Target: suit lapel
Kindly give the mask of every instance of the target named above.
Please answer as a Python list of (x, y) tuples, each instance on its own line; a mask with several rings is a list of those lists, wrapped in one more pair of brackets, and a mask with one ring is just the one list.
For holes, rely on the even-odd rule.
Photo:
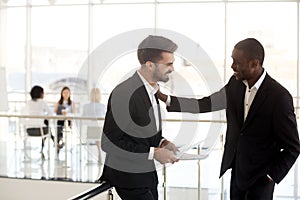
[(255, 114), (265, 100), (267, 96), (267, 92), (269, 77), (270, 76), (266, 75), (265, 79), (262, 83), (255, 96), (251, 105), (247, 116), (245, 120), (243, 127), (244, 128), (249, 124), (255, 115)]
[(238, 96), (238, 100), (236, 106), (237, 116), (239, 126), (240, 124), (240, 128), (241, 128), (244, 122), (244, 102), (246, 86), (241, 82), (238, 88), (237, 92)]
[(143, 95), (142, 97), (146, 105), (147, 110), (149, 113), (150, 119), (153, 119), (153, 123), (151, 123), (153, 126), (154, 128), (155, 126), (154, 131), (156, 131), (157, 130), (155, 120), (154, 110), (151, 102), (149, 98), (149, 96), (146, 90), (145, 86), (143, 86), (143, 91), (144, 89)]
[[(142, 99), (144, 103), (146, 108), (149, 113), (151, 119), (154, 119), (154, 123), (155, 127), (156, 128), (155, 117), (154, 112), (151, 101), (150, 102), (149, 96), (145, 87), (142, 81), (137, 73), (138, 72), (136, 72), (133, 77), (134, 78), (136, 83), (140, 86), (137, 91), (138, 94)], [(159, 118), (160, 116), (160, 110), (158, 110), (159, 114)], [(156, 130), (158, 129), (154, 129)], [(161, 123), (161, 120), (160, 121)]]

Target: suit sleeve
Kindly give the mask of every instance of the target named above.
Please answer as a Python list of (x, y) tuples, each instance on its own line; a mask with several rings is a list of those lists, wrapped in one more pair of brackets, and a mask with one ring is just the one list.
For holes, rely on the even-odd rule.
[(279, 183), (286, 175), (295, 162), (299, 154), (300, 150), (299, 138), (298, 133), (296, 120), (294, 112), (293, 100), (289, 93), (285, 93), (280, 95), (276, 101), (277, 103), (274, 110), (273, 119), (273, 124), (275, 135), (276, 142), (278, 146), (278, 153), (275, 159), (268, 172), (268, 173), (276, 183)]
[(198, 113), (202, 113), (221, 110), (226, 108), (226, 89), (227, 85), (225, 87), (209, 96), (200, 99), (190, 98), (177, 97), (171, 96), (171, 102), (170, 106), (166, 107), (169, 112), (181, 112)]

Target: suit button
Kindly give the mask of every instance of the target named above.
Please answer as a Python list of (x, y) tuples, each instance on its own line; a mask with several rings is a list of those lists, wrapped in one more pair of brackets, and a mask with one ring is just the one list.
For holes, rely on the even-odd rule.
[(245, 133), (240, 133), (241, 136), (245, 135), (243, 134)]

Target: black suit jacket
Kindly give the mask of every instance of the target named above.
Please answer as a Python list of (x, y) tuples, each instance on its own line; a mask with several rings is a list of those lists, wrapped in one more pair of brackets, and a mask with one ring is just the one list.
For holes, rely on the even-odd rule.
[(226, 109), (227, 126), (225, 146), (220, 173), (220, 177), (225, 173), (227, 169), (234, 167), (234, 171), (238, 184), (241, 189), (246, 189), (260, 176), (270, 175), (276, 183), (279, 183), (286, 175), (298, 157), (300, 150), (299, 138), (297, 128), (292, 97), (288, 91), (267, 74), (256, 94), (249, 111), (247, 117), (244, 122), (244, 99), (246, 87), (242, 81), (237, 80), (233, 76), (229, 81), (221, 90), (207, 97), (200, 99), (192, 99), (171, 97), (171, 106), (167, 108), (170, 111), (177, 111), (197, 113), (207, 112)]
[(157, 174), (155, 169), (154, 160), (148, 160), (148, 158), (150, 147), (157, 147), (162, 139), (163, 139), (161, 130), (157, 131), (152, 105), (145, 87), (137, 73), (117, 86), (112, 92), (109, 98), (107, 112), (105, 118), (101, 145), (106, 154), (105, 165), (100, 180), (107, 181), (116, 187), (127, 188), (156, 188), (158, 183)]

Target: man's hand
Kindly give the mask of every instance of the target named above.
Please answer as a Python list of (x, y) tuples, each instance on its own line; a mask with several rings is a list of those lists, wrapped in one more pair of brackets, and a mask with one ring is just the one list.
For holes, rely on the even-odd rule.
[(161, 163), (162, 164), (170, 163), (174, 164), (173, 163), (178, 161), (178, 158), (177, 158), (173, 155), (171, 151), (165, 148), (155, 148), (154, 153), (154, 159), (155, 159)]
[(163, 148), (167, 149), (171, 151), (173, 151), (174, 155), (176, 155), (179, 150), (176, 146), (174, 146), (176, 145), (171, 142), (165, 139), (162, 143), (161, 142), (160, 148)]
[(162, 93), (161, 92), (159, 88), (157, 92), (158, 93), (156, 93), (158, 98), (159, 98), (161, 101), (166, 102), (168, 97), (166, 94)]

